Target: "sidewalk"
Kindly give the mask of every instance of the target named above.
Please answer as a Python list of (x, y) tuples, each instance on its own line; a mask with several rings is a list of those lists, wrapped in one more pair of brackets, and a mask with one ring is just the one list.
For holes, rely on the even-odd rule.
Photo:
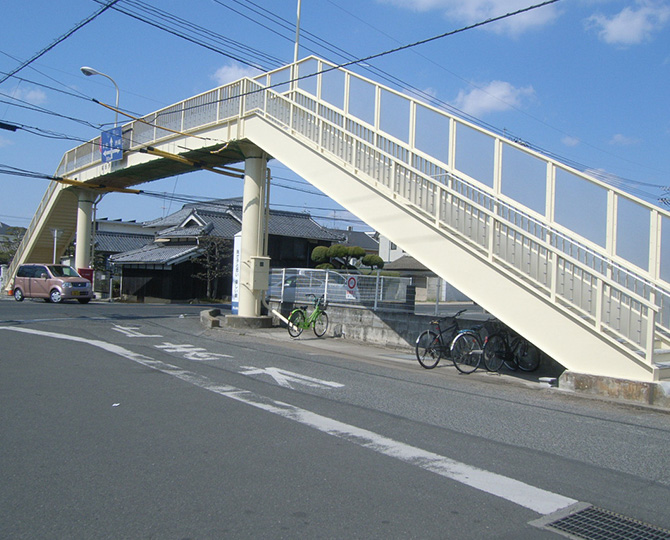
[[(392, 363), (421, 371), (430, 371), (421, 369), (416, 358), (413, 345), (409, 345), (405, 348), (385, 347), (340, 337), (330, 337), (318, 338), (310, 331), (305, 331), (297, 338), (290, 337), (285, 327), (257, 328), (237, 328), (227, 327), (223, 325), (211, 328), (208, 324), (203, 324), (213, 332), (229, 333), (275, 341), (286, 346), (298, 346), (329, 354), (342, 356), (356, 360), (380, 363)], [(556, 385), (543, 381), (549, 379), (557, 380), (560, 372), (550, 372), (542, 368), (530, 373), (518, 371), (514, 372), (506, 370), (500, 373), (488, 372), (482, 364), (474, 373), (468, 375), (459, 373), (449, 359), (443, 359), (434, 372), (457, 376), (472, 377), (493, 382), (500, 382), (508, 384), (517, 384), (532, 388), (546, 388)], [(445, 371), (445, 366), (449, 371)]]
[[(520, 385), (529, 388), (553, 388), (557, 391), (581, 397), (655, 410), (670, 413), (670, 382), (652, 383), (611, 379), (568, 372), (562, 372), (557, 368), (541, 365), (537, 371), (533, 372), (510, 371), (506, 370), (499, 373), (490, 373), (482, 365), (475, 372), (463, 377), (474, 377), (481, 381), (499, 384)], [(306, 347), (328, 354), (344, 356), (352, 359), (382, 363), (392, 363), (409, 368), (415, 367), (419, 369), (413, 346), (408, 344), (406, 348), (385, 347), (339, 337), (330, 337), (318, 338), (310, 331), (305, 331), (299, 338), (291, 338), (285, 327), (257, 328), (233, 328), (225, 326), (225, 321), (219, 321), (213, 325), (202, 318), (208, 312), (201, 312), (201, 324), (212, 331), (257, 337), (267, 340), (273, 340), (286, 346), (297, 346)], [(437, 373), (461, 376), (452, 365), (451, 361), (447, 359), (441, 361), (437, 369)], [(439, 368), (440, 366), (449, 366), (449, 372)]]

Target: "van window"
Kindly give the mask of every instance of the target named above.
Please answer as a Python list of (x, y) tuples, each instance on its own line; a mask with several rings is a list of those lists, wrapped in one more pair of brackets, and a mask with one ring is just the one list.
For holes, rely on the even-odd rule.
[(72, 268), (68, 266), (48, 266), (49, 270), (54, 277), (80, 277), (80, 275)]

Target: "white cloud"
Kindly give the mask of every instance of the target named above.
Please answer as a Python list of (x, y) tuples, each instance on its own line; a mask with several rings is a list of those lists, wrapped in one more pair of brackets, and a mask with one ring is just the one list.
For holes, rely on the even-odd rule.
[(615, 134), (610, 141), (609, 144), (617, 146), (629, 146), (638, 144), (640, 141), (637, 139), (628, 137), (621, 134)]
[(43, 104), (47, 101), (47, 97), (45, 93), (38, 89), (23, 88), (19, 87), (16, 87), (11, 91), (10, 95), (15, 98), (29, 103), (33, 105), (39, 105)]
[(0, 137), (0, 148), (12, 145), (13, 144), (12, 141), (9, 140), (2, 137)]
[(566, 146), (570, 147), (574, 147), (579, 145), (581, 141), (577, 138), (572, 136), (566, 136), (562, 138), (562, 143)]
[(493, 81), (484, 87), (479, 86), (468, 92), (461, 90), (458, 95), (453, 105), (464, 112), (471, 115), (479, 117), (487, 113), (504, 111), (513, 108), (520, 108), (526, 99), (534, 97), (535, 93), (534, 89), (530, 86), (523, 88), (517, 88), (507, 82), (501, 81)]
[(602, 41), (609, 44), (623, 46), (635, 45), (650, 40), (654, 34), (662, 29), (670, 20), (670, 6), (663, 3), (651, 0), (638, 0), (635, 7), (627, 7), (617, 14), (609, 17), (602, 14), (595, 14), (585, 21), (587, 29), (594, 29)]
[[(436, 10), (442, 12), (446, 18), (456, 20), (468, 25), (481, 22), (529, 7), (528, 0), (381, 0), (377, 0), (383, 3), (392, 4), (400, 7), (422, 12)], [(554, 21), (558, 16), (558, 9), (553, 5), (548, 5), (528, 12), (510, 17), (486, 26), (486, 28), (501, 34), (518, 35), (527, 30), (544, 26)]]
[(246, 77), (255, 77), (261, 73), (259, 70), (251, 67), (244, 66), (244, 67), (237, 64), (229, 64), (218, 69), (211, 77), (220, 85), (224, 85)]

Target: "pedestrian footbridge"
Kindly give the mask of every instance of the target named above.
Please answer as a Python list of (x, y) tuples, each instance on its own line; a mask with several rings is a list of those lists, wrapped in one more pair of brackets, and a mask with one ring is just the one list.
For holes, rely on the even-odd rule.
[(78, 247), (86, 237), (86, 211), (97, 193), (128, 188), (149, 181), (202, 167), (219, 169), (235, 162), (245, 162), (248, 178), (251, 160), (270, 156), (276, 158), (572, 371), (642, 381), (670, 380), (670, 213), (602, 182), (598, 177), (573, 169), (518, 142), (493, 133), (437, 108), (314, 57), (275, 71), (220, 87), (123, 125), (124, 155), (122, 161), (102, 164), (99, 138), (66, 152), (55, 175), (69, 179), (71, 184), (51, 183), (9, 271), (24, 261), (51, 260), (54, 243), (52, 229), (66, 231), (58, 241), (58, 250), (67, 246), (77, 230)]

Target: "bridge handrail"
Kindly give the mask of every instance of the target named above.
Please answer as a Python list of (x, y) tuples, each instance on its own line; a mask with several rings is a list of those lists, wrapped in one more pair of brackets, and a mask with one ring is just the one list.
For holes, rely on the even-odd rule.
[[(660, 286), (639, 275), (634, 269), (628, 269), (594, 250), (587, 248), (593, 256), (597, 256), (610, 272), (622, 271), (640, 283), (651, 292), (653, 289), (652, 299), (639, 295), (609, 277), (592, 266), (587, 265), (567, 254), (561, 255), (561, 251), (553, 244), (534, 238), (533, 241), (550, 252), (557, 254), (554, 265), (558, 266), (558, 257), (565, 259), (566, 263), (583, 272), (588, 272), (596, 279), (601, 290), (596, 301), (601, 305), (606, 302), (613, 302), (612, 296), (603, 300), (602, 288), (607, 287), (625, 295), (628, 300), (638, 304), (634, 309), (640, 309), (641, 324), (637, 327), (622, 333), (619, 328), (610, 325), (600, 316), (591, 314), (578, 305), (569, 306), (577, 311), (580, 317), (586, 314), (594, 318), (594, 323), (600, 331), (605, 330), (611, 334), (610, 342), (621, 349), (621, 338), (629, 345), (623, 349), (636, 355), (642, 353), (647, 361), (652, 363), (656, 327), (655, 314), (663, 309), (670, 298), (670, 294)], [(294, 120), (297, 116), (289, 111), (299, 109), (302, 114), (313, 116), (317, 124), (328, 125), (328, 129), (340, 131), (343, 136), (380, 154), (391, 161), (394, 167), (400, 166), (410, 169), (405, 158), (402, 162), (394, 155), (384, 152), (364, 139), (316, 114), (310, 108), (302, 106), (287, 97), (271, 93), (271, 100), (266, 99), (265, 114), (272, 116), (274, 120), (283, 124), (294, 133), (301, 133), (300, 128)], [(461, 197), (459, 192), (413, 169), (411, 173), (446, 192), (452, 197), (476, 207), (477, 203), (470, 198)], [(528, 233), (514, 224), (504, 220), (500, 214), (480, 205), (478, 210), (488, 217), (529, 237)], [(559, 236), (573, 244), (575, 241), (559, 231), (552, 230), (549, 225), (535, 218), (531, 218), (549, 234)], [(354, 151), (346, 152), (333, 155), (355, 167)], [(280, 114), (273, 113), (268, 106), (269, 101), (274, 105), (283, 98), (285, 107)], [(523, 211), (507, 202), (499, 199), (491, 201), (494, 206), (503, 205), (517, 213)], [(494, 195), (470, 182), (469, 188), (494, 199)], [(309, 124), (311, 133), (301, 134), (312, 142), (318, 142), (325, 148), (320, 141), (314, 141), (313, 125)], [(647, 331), (644, 330), (642, 308), (646, 309)], [(632, 338), (631, 333), (639, 333), (639, 339)], [(659, 295), (664, 298), (665, 302), (659, 302)], [(462, 181), (450, 173), (450, 177)], [(556, 298), (556, 290), (550, 293)], [(429, 212), (430, 217), (434, 217), (434, 212)], [(575, 314), (565, 310), (575, 318)], [(425, 212), (427, 208), (419, 207)], [(660, 328), (665, 328), (661, 323)]]

